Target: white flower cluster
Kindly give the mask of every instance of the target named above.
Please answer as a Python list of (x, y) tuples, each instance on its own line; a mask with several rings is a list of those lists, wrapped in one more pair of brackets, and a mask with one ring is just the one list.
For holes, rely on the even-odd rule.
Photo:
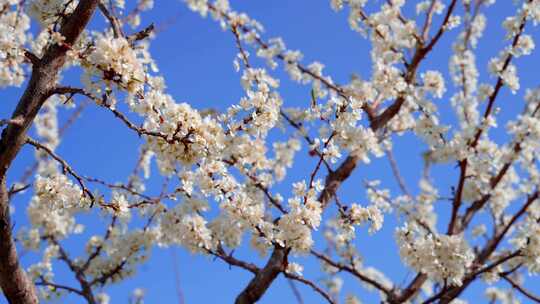
[(508, 64), (505, 68), (505, 62), (507, 58), (508, 54), (504, 52), (499, 55), (499, 58), (492, 58), (489, 63), (489, 68), (491, 73), (501, 78), (504, 82), (504, 84), (508, 86), (514, 94), (520, 88), (519, 79), (517, 75), (517, 67), (513, 64)]
[(57, 174), (50, 177), (44, 177), (38, 176), (35, 183), (35, 193), (41, 203), (52, 209), (70, 209), (76, 207), (85, 207), (84, 200), (80, 200), (83, 196), (82, 190), (78, 187), (73, 185), (73, 184), (64, 174)]
[[(419, 2), (416, 6), (416, 14), (420, 16), (421, 13), (428, 12), (431, 6), (432, 1), (426, 0)], [(438, 15), (442, 14), (444, 9), (445, 9), (445, 4), (438, 0), (436, 0), (433, 4), (433, 12)]]
[(294, 262), (289, 262), (287, 265), (286, 272), (291, 274), (302, 275), (303, 268), (304, 267), (299, 264)]
[[(54, 236), (58, 238), (62, 238), (72, 233), (78, 233), (82, 232), (83, 226), (76, 223), (74, 215), (88, 209), (90, 202), (88, 196), (83, 196), (83, 192), (79, 187), (74, 185), (64, 174), (57, 174), (47, 177), (38, 176), (35, 185), (35, 194), (27, 210), (28, 215), (33, 229), (41, 229), (41, 234), (47, 236)], [(31, 230), (29, 233), (35, 236), (36, 232)]]
[(242, 223), (238, 221), (233, 217), (230, 216), (226, 213), (219, 216), (213, 221), (208, 225), (212, 233), (212, 237), (222, 243), (229, 248), (235, 248), (239, 247), (242, 241), (243, 234), (246, 227)]
[(399, 247), (400, 256), (405, 263), (417, 271), (427, 274), (430, 279), (442, 283), (446, 282), (452, 285), (461, 285), (464, 276), (468, 268), (472, 263), (474, 256), (463, 237), (455, 235), (450, 236), (446, 235), (418, 235), (407, 226), (396, 230), (396, 237)]
[(275, 175), (275, 180), (280, 181), (285, 178), (287, 168), (290, 168), (293, 164), (293, 160), (295, 152), (299, 151), (301, 147), (300, 143), (297, 139), (291, 138), (285, 143), (277, 142), (273, 143), (274, 152), (275, 156), (272, 170)]
[(362, 207), (357, 204), (351, 204), (350, 211), (350, 218), (353, 224), (358, 225), (362, 224), (368, 221), (372, 222), (371, 223), (371, 227), (369, 229), (369, 233), (373, 233), (381, 229), (384, 219), (381, 211), (377, 207), (373, 205), (366, 207)]
[[(58, 257), (59, 253), (59, 248), (57, 245), (51, 244), (44, 249), (41, 261), (38, 262), (29, 267), (28, 272), (29, 276), (35, 280), (38, 280), (38, 278), (44, 278), (48, 280), (48, 281), (52, 281), (54, 277), (53, 261)], [(43, 298), (48, 299), (52, 299), (54, 296), (50, 290), (43, 290), (41, 291)], [(60, 293), (55, 296), (60, 296)]]
[[(366, 128), (356, 123), (356, 120), (353, 115), (342, 114), (336, 121), (332, 122), (332, 127), (336, 135), (336, 139), (335, 140), (338, 146), (348, 151), (353, 155), (360, 159), (365, 163), (369, 163), (371, 154), (377, 157), (380, 157), (384, 155), (383, 150), (375, 133), (370, 128)], [(340, 155), (334, 152), (333, 155), (337, 156)], [(331, 144), (330, 147), (334, 147)], [(327, 148), (328, 151), (331, 148)]]
[(28, 11), (31, 17), (37, 20), (41, 24), (44, 29), (55, 23), (59, 23), (62, 19), (64, 17), (72, 13), (79, 1), (59, 0), (34, 0), (29, 3)]
[(131, 94), (136, 94), (142, 89), (146, 80), (145, 76), (145, 72), (140, 56), (131, 46), (125, 37), (114, 37), (111, 31), (104, 34), (96, 33), (94, 45), (89, 55), (85, 57), (81, 63), (85, 70), (82, 80), (88, 92), (92, 93), (98, 96), (111, 91), (116, 88), (126, 91)]
[[(284, 178), (287, 168), (291, 166), (294, 152), (299, 150), (299, 141), (294, 139), (274, 145), (275, 159), (267, 158), (264, 138), (270, 129), (276, 126), (280, 115), (281, 99), (274, 90), (279, 84), (262, 69), (246, 69), (242, 78), (242, 83), (248, 94), (237, 106), (230, 107), (227, 114), (216, 119), (210, 115), (204, 115), (185, 103), (178, 103), (169, 95), (164, 92), (165, 86), (162, 79), (145, 74), (145, 67), (152, 60), (140, 54), (123, 38), (116, 38), (110, 33), (103, 35), (97, 34), (88, 56), (82, 63), (86, 73), (86, 84), (91, 93), (100, 96), (113, 90), (123, 91), (135, 96), (126, 100), (131, 109), (143, 117), (146, 143), (144, 148), (155, 156), (161, 173), (167, 175), (177, 173), (183, 183), (181, 188), (189, 197), (182, 203), (159, 214), (158, 241), (164, 245), (175, 243), (180, 244), (196, 252), (206, 252), (214, 248), (218, 241), (230, 248), (239, 247), (244, 230), (249, 229), (255, 236), (253, 245), (263, 253), (272, 242), (280, 242), (298, 251), (307, 251), (311, 245), (311, 230), (319, 226), (321, 209), (314, 197), (310, 197), (305, 205), (290, 203), (291, 211), (281, 219), (277, 226), (265, 219), (264, 201), (260, 187), (272, 185), (274, 177), (278, 181)], [(181, 207), (189, 204), (191, 194), (212, 197), (220, 203), (221, 214), (209, 224), (200, 212)], [(111, 203), (122, 217), (129, 216), (128, 204), (123, 196), (115, 195)], [(245, 186), (239, 183), (228, 170), (227, 166), (233, 166), (248, 178)], [(242, 113), (248, 113), (247, 117), (236, 119)], [(198, 7), (203, 4), (193, 2), (191, 7)]]
[(511, 241), (513, 245), (517, 248), (521, 250), (522, 256), (520, 259), (523, 264), (527, 267), (529, 273), (534, 274), (540, 273), (540, 224), (535, 221), (530, 221), (530, 222), (521, 226), (517, 234)]
[(147, 147), (155, 153), (161, 173), (171, 174), (174, 170), (178, 163), (185, 166), (191, 165), (207, 156), (219, 157), (225, 147), (225, 135), (223, 130), (216, 120), (208, 116), (203, 118), (200, 113), (186, 103), (176, 103), (169, 95), (154, 91), (147, 95), (143, 102), (138, 106), (137, 111), (146, 117), (144, 125), (145, 129), (165, 135), (164, 137), (152, 136), (147, 136)]
[(0, 88), (8, 86), (18, 86), (25, 80), (25, 72), (23, 68), (25, 57), (23, 48), (29, 37), (30, 19), (24, 12), (19, 12), (18, 7), (14, 6), (20, 1), (8, 0), (0, 0), (0, 7), (1, 8), (0, 15)]
[(108, 294), (101, 292), (96, 295), (96, 300), (98, 303), (99, 304), (110, 304), (110, 296)]
[(98, 237), (92, 237), (87, 243), (85, 248), (88, 255), (92, 255), (100, 247), (103, 253), (92, 259), (85, 273), (89, 278), (100, 278), (105, 274), (111, 274), (104, 283), (119, 281), (133, 275), (137, 265), (145, 262), (149, 257), (150, 250), (156, 241), (156, 234), (149, 230), (133, 229), (129, 232), (119, 228), (113, 228), (109, 233), (107, 242)]
[[(34, 125), (36, 129), (36, 132), (39, 137), (41, 144), (47, 146), (50, 150), (54, 151), (60, 142), (59, 133), (57, 113), (59, 104), (59, 99), (53, 96), (46, 101), (41, 110), (36, 117), (34, 121)], [(43, 176), (54, 175), (57, 171), (57, 162), (49, 157), (48, 153), (42, 150), (36, 150), (35, 153), (38, 164), (37, 173)]]
[[(241, 99), (239, 105), (231, 107), (228, 112), (228, 116), (233, 116), (242, 111), (249, 113), (249, 118), (245, 118), (237, 122), (233, 121), (229, 122), (231, 131), (242, 130), (249, 134), (260, 137), (265, 137), (269, 130), (275, 126), (279, 119), (282, 102), (281, 98), (277, 92), (273, 90), (279, 86), (279, 82), (268, 75), (264, 69), (246, 69), (241, 79), (242, 86), (246, 91), (247, 96)], [(232, 119), (232, 117), (227, 117), (227, 120)]]
[(478, 124), (479, 117), (478, 108), (478, 103), (486, 99), (488, 94), (481, 94), (476, 95), (478, 87), (478, 81), (479, 73), (476, 66), (476, 57), (474, 51), (486, 27), (486, 18), (482, 13), (478, 13), (473, 17), (467, 16), (466, 22), (470, 25), (461, 31), (457, 39), (452, 46), (454, 53), (450, 58), (449, 63), (449, 69), (452, 81), (456, 87), (461, 89), (452, 96), (451, 101), (454, 108), (457, 114), (460, 125), (464, 132), (468, 130), (474, 130), (474, 126)]
[(518, 177), (513, 167), (509, 168), (507, 173), (504, 177), (498, 184), (496, 188), (491, 187), (492, 177), (499, 172), (506, 161), (506, 155), (510, 155), (514, 153), (507, 149), (502, 149), (493, 142), (486, 139), (480, 141), (477, 146), (477, 153), (468, 157), (470, 168), (468, 171), (475, 178), (465, 182), (463, 190), (463, 199), (471, 202), (479, 199), (485, 195), (491, 194), (495, 197), (491, 200), (491, 205), (496, 215), (503, 211), (507, 204), (517, 197), (518, 193), (513, 185), (519, 182)]
[(308, 189), (307, 185), (303, 181), (294, 184), (294, 197), (288, 200), (290, 209), (289, 213), (281, 217), (278, 223), (279, 232), (276, 236), (276, 241), (282, 245), (289, 247), (294, 251), (302, 253), (308, 252), (311, 248), (313, 244), (312, 233), (311, 229), (316, 229), (320, 226), (322, 209), (320, 203), (317, 199), (318, 192), (322, 191), (322, 186), (319, 181), (314, 187)]
[(441, 98), (446, 90), (445, 86), (444, 79), (441, 73), (437, 71), (428, 71), (420, 76), (422, 77), (424, 86), (423, 87), (425, 91), (430, 93), (437, 98)]
[(188, 198), (183, 204), (179, 204), (173, 208), (165, 211), (161, 217), (157, 231), (159, 240), (162, 245), (166, 245), (176, 243), (184, 246), (193, 252), (197, 252), (204, 253), (208, 250), (213, 249), (214, 245), (212, 241), (212, 232), (207, 225), (207, 221), (199, 213), (206, 211), (208, 207), (206, 203), (202, 201)]
[[(86, 94), (111, 111), (144, 139), (138, 172), (129, 178), (129, 190), (112, 187), (104, 215), (114, 219), (105, 236), (92, 235), (86, 244), (86, 256), (93, 257), (83, 272), (88, 278), (99, 280), (109, 272), (103, 283), (114, 282), (134, 273), (136, 265), (145, 261), (153, 244), (164, 246), (180, 245), (195, 253), (210, 254), (240, 247), (246, 235), (251, 236), (251, 246), (263, 256), (272, 247), (284, 247), (296, 254), (310, 253), (316, 239), (314, 233), (321, 225), (324, 207), (318, 199), (323, 187), (320, 177), (346, 155), (366, 163), (390, 150), (394, 136), (409, 133), (425, 141), (428, 150), (424, 155), (426, 171), (419, 184), (419, 193), (392, 197), (389, 190), (378, 188), (380, 181), (366, 182), (368, 204), (342, 204), (336, 197), (337, 215), (329, 220), (323, 234), (340, 260), (392, 292), (396, 290), (390, 280), (375, 268), (365, 267), (353, 241), (359, 225), (370, 224), (369, 233), (373, 234), (383, 228), (384, 214), (395, 209), (408, 223), (395, 232), (402, 260), (415, 271), (428, 275), (427, 290), (437, 283), (458, 287), (471, 268), (474, 256), (462, 232), (457, 235), (437, 234), (435, 203), (445, 194), (429, 176), (429, 166), (441, 162), (459, 161), (466, 166), (466, 177), (460, 185), (458, 222), (467, 203), (487, 200), (485, 206), (501, 224), (508, 220), (506, 209), (516, 198), (531, 193), (540, 182), (540, 173), (536, 168), (536, 156), (540, 150), (540, 90), (526, 91), (526, 110), (506, 127), (512, 141), (505, 145), (489, 138), (488, 130), (497, 126), (497, 110), (481, 115), (480, 103), (492, 99), (502, 83), (515, 93), (521, 88), (513, 58), (532, 54), (535, 47), (533, 36), (523, 33), (524, 21), (540, 22), (540, 0), (529, 1), (503, 24), (512, 43), (488, 64), (490, 72), (497, 77), (497, 86), (480, 84), (474, 51), (486, 26), (486, 18), (479, 8), (494, 1), (477, 1), (478, 12), (459, 15), (449, 11), (441, 33), (459, 26), (464, 27), (454, 43), (448, 69), (454, 86), (450, 100), (457, 114), (459, 127), (449, 139), (451, 127), (443, 124), (434, 99), (441, 99), (448, 90), (444, 72), (423, 68), (419, 64), (430, 51), (429, 41), (432, 31), (421, 32), (415, 21), (405, 16), (405, 0), (382, 1), (373, 11), (366, 0), (331, 0), (330, 5), (336, 11), (349, 7), (349, 26), (366, 37), (371, 44), (372, 70), (365, 80), (354, 74), (345, 85), (337, 85), (326, 73), (324, 64), (317, 61), (303, 65), (301, 52), (288, 49), (281, 38), (262, 39), (263, 26), (245, 14), (232, 11), (227, 0), (185, 0), (189, 8), (204, 16), (210, 16), (235, 35), (240, 53), (233, 59), (246, 95), (219, 115), (214, 109), (202, 111), (167, 94), (164, 79), (153, 74), (158, 72), (148, 51), (148, 43), (112, 31), (83, 33), (76, 45), (68, 47), (67, 66), (80, 64), (83, 70), (82, 80)], [(57, 170), (57, 164), (42, 151), (37, 154), (39, 165), (34, 195), (28, 209), (32, 228), (21, 231), (19, 239), (26, 248), (36, 250), (47, 243), (42, 260), (29, 269), (34, 279), (41, 273), (52, 280), (52, 261), (59, 256), (59, 243), (69, 235), (82, 232), (83, 226), (76, 223), (76, 215), (92, 206), (85, 192)], [(29, 46), (39, 58), (49, 43), (62, 44), (63, 38), (57, 31), (63, 18), (72, 12), (78, 1), (57, 0), (29, 1), (28, 12), (44, 27), (35, 39), (28, 43), (29, 19), (14, 0), (0, 0), (0, 44), (0, 86), (17, 85), (24, 81), (24, 47)], [(293, 81), (311, 86), (310, 104), (303, 108), (283, 109), (283, 101), (278, 91), (281, 83), (265, 69), (252, 64), (245, 44), (272, 69), (281, 66)], [(522, 253), (518, 260), (533, 273), (540, 272), (540, 226), (530, 218), (540, 216), (540, 209), (534, 203), (512, 244)], [(165, 187), (159, 202), (148, 199), (141, 203), (140, 216), (150, 216), (147, 227), (134, 230), (131, 224), (134, 197), (145, 198), (143, 176), (148, 179), (153, 155), (162, 176), (179, 183), (168, 196)], [(307, 182), (303, 180), (292, 185), (292, 196), (285, 198), (275, 190), (285, 178), (303, 139), (308, 142), (309, 155), (317, 158), (318, 167)], [(40, 140), (53, 151), (58, 146), (57, 99), (49, 99), (35, 122)], [(154, 6), (153, 0), (139, 0), (133, 3), (117, 0), (111, 3), (125, 22), (137, 27), (140, 23), (140, 13)], [(338, 295), (344, 282), (334, 274), (341, 270), (327, 263), (322, 264), (329, 277), (324, 282), (332, 295)], [(441, 15), (448, 9), (443, 2), (426, 0), (417, 2), (416, 13)], [(124, 96), (128, 109), (139, 115), (136, 123), (116, 110), (116, 96)], [(279, 126), (285, 131), (294, 130), (294, 135), (277, 142), (273, 134)], [(285, 273), (301, 276), (304, 267), (297, 263), (288, 263)], [(502, 266), (482, 276), (486, 282), (494, 282)], [(489, 237), (486, 226), (477, 226), (472, 235)], [(101, 304), (111, 300), (104, 292), (96, 297)], [(96, 195), (99, 205), (104, 207), (105, 196)], [(489, 298), (504, 298), (493, 290)], [(464, 0), (465, 9), (469, 10), (472, 1)], [(357, 298), (347, 297), (347, 303), (357, 303)], [(124, 15), (125, 8), (133, 6), (132, 13)], [(140, 289), (133, 298), (143, 298)], [(75, 258), (76, 265), (85, 259)]]

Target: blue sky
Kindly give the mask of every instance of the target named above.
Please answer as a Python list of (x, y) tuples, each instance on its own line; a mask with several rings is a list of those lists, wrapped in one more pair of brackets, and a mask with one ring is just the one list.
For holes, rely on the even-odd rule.
[[(179, 0), (156, 0), (155, 10), (143, 15), (143, 25), (154, 21), (160, 31), (152, 43), (151, 51), (168, 85), (168, 91), (178, 102), (187, 102), (200, 109), (211, 108), (222, 109), (239, 100), (243, 93), (238, 73), (234, 71), (232, 62), (237, 52), (232, 34), (221, 30), (218, 24), (191, 12)], [(266, 27), (265, 39), (280, 35), (290, 49), (299, 49), (305, 54), (303, 62), (320, 61), (326, 65), (325, 71), (338, 83), (347, 82), (353, 72), (367, 79), (371, 71), (370, 48), (366, 40), (348, 28), (346, 12), (334, 13), (326, 0), (251, 0), (230, 0), (234, 9), (246, 12)], [(210, 257), (192, 255), (182, 248), (157, 248), (152, 251), (151, 261), (139, 267), (136, 276), (106, 289), (112, 298), (112, 303), (127, 303), (129, 295), (134, 288), (140, 287), (146, 290), (146, 303), (178, 303), (174, 266), (176, 266), (185, 303), (230, 303), (253, 276), (244, 270), (232, 268)], [(123, 181), (134, 165), (141, 140), (105, 110), (91, 105), (65, 136), (57, 152), (81, 174), (98, 177), (111, 182)], [(359, 229), (358, 245), (366, 266), (375, 266), (384, 272), (397, 284), (407, 283), (415, 274), (400, 263), (393, 236), (397, 222), (394, 214), (385, 217), (385, 227), (377, 234), (370, 237), (365, 229)], [(487, 76), (487, 61), (509, 42), (504, 40), (501, 20), (515, 12), (511, 1), (499, 0), (497, 4), (487, 10), (488, 28), (480, 43), (477, 60), (482, 81), (493, 83), (494, 79)], [(346, 202), (362, 202), (365, 190), (361, 187), (363, 179), (381, 179), (394, 195), (399, 193), (386, 158), (381, 158), (357, 169), (340, 191), (341, 199)], [(396, 158), (410, 188), (416, 190), (422, 167), (421, 153), (425, 148), (421, 142), (408, 135), (395, 140)], [(311, 88), (291, 83), (279, 67), (273, 74), (281, 79), (280, 93), (286, 106), (306, 106), (309, 101)], [(419, 70), (440, 69), (446, 75), (454, 32), (444, 37), (436, 51), (429, 56)], [(297, 156), (298, 162), (285, 181), (275, 189), (285, 194), (290, 192), (290, 183), (307, 177), (316, 163), (303, 150)], [(432, 176), (442, 195), (449, 195), (451, 186), (456, 182), (458, 171), (451, 164), (434, 168)], [(294, 303), (292, 290), (281, 276), (262, 299), (261, 303)], [(522, 88), (538, 86), (536, 55), (517, 60)], [(501, 118), (508, 118), (523, 108), (522, 90), (514, 96), (505, 88), (497, 102), (502, 110)], [(353, 293), (366, 303), (376, 303), (378, 294), (364, 290), (357, 281), (344, 274), (344, 294)], [(3, 105), (0, 109), (0, 118), (8, 118), (21, 94), (21, 89), (4, 89), (0, 93)], [(10, 180), (15, 181), (32, 161), (33, 151), (26, 146), (10, 171)], [(14, 199), (16, 227), (24, 226), (27, 221), (24, 210), (29, 198), (27, 193)], [(446, 83), (450, 90), (437, 103), (445, 123), (455, 123), (449, 100), (453, 85)], [(318, 264), (312, 260), (292, 257), (305, 265), (304, 276), (315, 281), (322, 278)], [(89, 233), (103, 233), (108, 222), (88, 217), (83, 219)], [(473, 303), (484, 302), (482, 286), (474, 286), (464, 294)], [(324, 303), (322, 299), (311, 290), (297, 284), (306, 303)], [(74, 252), (80, 252), (84, 239), (76, 237), (65, 244)], [(73, 283), (72, 275), (59, 265), (58, 282)], [(448, 206), (443, 202), (438, 202), (441, 227), (446, 225)], [(261, 265), (264, 261), (251, 252), (241, 249), (237, 254)], [(149, 183), (150, 191), (158, 191), (161, 180), (153, 167), (154, 171)], [(77, 70), (65, 74), (65, 81), (78, 81)], [(501, 141), (505, 138), (502, 125), (492, 133)], [(532, 277), (527, 286), (540, 290), (540, 283)], [(21, 257), (25, 266), (36, 258), (31, 254)], [(82, 299), (70, 296), (64, 303), (82, 303)], [(538, 38), (538, 29), (530, 26), (526, 32)], [(61, 110), (61, 120), (69, 116), (70, 110)]]

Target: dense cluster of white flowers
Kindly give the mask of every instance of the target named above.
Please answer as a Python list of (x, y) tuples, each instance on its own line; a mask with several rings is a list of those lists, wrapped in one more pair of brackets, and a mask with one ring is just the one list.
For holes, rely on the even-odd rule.
[(91, 52), (83, 63), (86, 72), (83, 77), (83, 81), (88, 91), (99, 96), (104, 93), (112, 91), (117, 87), (131, 94), (134, 94), (141, 90), (145, 80), (145, 72), (137, 54), (129, 44), (126, 38), (122, 37), (115, 37), (109, 32), (104, 34), (96, 33), (95, 41)]
[(511, 240), (512, 244), (516, 247), (522, 251), (523, 255), (521, 261), (527, 268), (530, 274), (535, 274), (540, 273), (540, 237), (538, 233), (540, 232), (540, 226), (537, 222), (533, 221), (529, 221), (529, 222), (521, 226), (518, 233), (515, 238)]
[[(330, 0), (330, 5), (336, 12), (348, 8), (348, 25), (370, 43), (371, 70), (363, 76), (353, 75), (348, 83), (339, 86), (326, 72), (325, 64), (315, 61), (304, 65), (302, 52), (289, 49), (282, 38), (263, 39), (263, 26), (246, 14), (234, 11), (227, 0), (184, 0), (189, 8), (204, 17), (209, 16), (232, 34), (239, 52), (233, 60), (244, 95), (219, 112), (215, 109), (201, 110), (170, 95), (149, 51), (149, 34), (140, 28), (141, 13), (155, 6), (153, 0), (113, 1), (103, 8), (110, 29), (83, 32), (75, 45), (66, 45), (60, 31), (64, 19), (73, 13), (80, 1), (58, 0), (33, 0), (23, 4), (14, 0), (0, 0), (0, 87), (19, 85), (26, 81), (25, 68), (40, 58), (49, 46), (62, 46), (67, 51), (65, 68), (80, 65), (82, 89), (64, 87), (65, 95), (47, 98), (33, 123), (42, 148), (36, 150), (37, 172), (28, 209), (29, 226), (18, 232), (18, 239), (25, 248), (43, 253), (39, 261), (27, 269), (32, 279), (44, 285), (54, 282), (54, 260), (62, 260), (87, 283), (103, 286), (134, 274), (137, 265), (147, 260), (152, 246), (181, 246), (193, 253), (213, 255), (231, 264), (253, 270), (232, 256), (249, 236), (251, 248), (262, 256), (280, 248), (299, 256), (297, 263), (284, 259), (280, 268), (290, 277), (302, 277), (302, 258), (308, 254), (318, 257), (327, 276), (322, 281), (331, 297), (339, 297), (344, 282), (339, 273), (345, 271), (359, 277), (367, 289), (377, 289), (384, 300), (401, 292), (383, 272), (364, 264), (361, 252), (355, 245), (357, 235), (366, 231), (373, 237), (383, 228), (387, 214), (395, 211), (399, 225), (394, 234), (402, 261), (419, 274), (418, 288), (410, 294), (425, 296), (466, 284), (480, 267), (504, 255), (509, 248), (516, 250), (514, 264), (526, 267), (531, 275), (540, 272), (540, 207), (538, 201), (540, 174), (536, 166), (540, 147), (540, 89), (525, 90), (525, 110), (514, 119), (504, 121), (509, 141), (504, 144), (489, 131), (503, 124), (494, 101), (501, 90), (522, 93), (516, 60), (535, 51), (535, 35), (526, 32), (525, 25), (540, 23), (540, 0), (521, 1), (514, 15), (506, 18), (502, 25), (506, 32), (505, 48), (482, 69), (478, 67), (476, 53), (488, 20), (483, 10), (495, 1), (418, 1), (413, 8), (426, 22), (407, 18), (406, 1)], [(71, 94), (81, 94), (94, 100), (97, 105), (108, 110), (143, 139), (139, 163), (126, 184), (113, 184), (78, 175), (54, 154), (61, 136), (57, 118), (61, 104), (72, 100)], [(338, 188), (359, 164), (369, 164), (396, 149), (394, 138), (406, 134), (422, 140), (425, 170), (414, 191), (409, 191), (395, 167), (393, 172), (403, 193), (394, 195), (377, 180), (364, 182), (365, 197), (355, 198), (355, 203), (340, 200)], [(64, 240), (85, 230), (78, 218), (98, 208), (110, 223), (104, 235), (88, 235), (84, 252), (70, 261), (61, 244)], [(311, 86), (305, 107), (288, 108), (275, 69), (281, 66), (292, 82)], [(455, 33), (447, 72), (421, 66), (441, 36), (454, 29)], [(429, 175), (433, 165), (452, 167), (457, 161), (458, 185), (450, 189)], [(158, 197), (146, 195), (146, 182), (154, 162), (167, 183)], [(449, 201), (451, 219), (446, 234), (439, 232), (438, 203)], [(501, 265), (478, 275), (487, 283), (495, 283), (509, 267)], [(511, 295), (493, 287), (485, 292), (490, 300), (512, 303)], [(492, 236), (487, 222), (470, 224), (475, 213), (488, 212), (494, 227)], [(455, 122), (439, 114), (439, 104), (447, 102), (457, 114)], [(325, 255), (319, 254), (316, 234), (319, 228), (328, 244)], [(482, 257), (474, 247), (490, 236), (487, 244), (495, 248)], [(291, 184), (286, 174), (296, 164), (304, 175)], [(40, 297), (48, 299), (61, 295), (55, 288), (40, 288)], [(513, 203), (524, 197), (531, 199), (521, 213), (514, 213)], [(309, 162), (295, 163), (296, 153), (304, 153), (316, 161), (314, 169)], [(32, 17), (41, 27), (32, 40), (29, 32)], [(110, 303), (107, 293), (95, 294), (97, 303)], [(492, 74), (495, 83), (482, 83), (481, 72)], [(124, 23), (139, 31), (132, 35), (122, 33)], [(131, 297), (141, 302), (145, 292), (138, 288)], [(103, 193), (83, 183), (96, 183), (108, 189)], [(268, 67), (255, 66), (250, 54), (262, 60)], [(353, 295), (347, 297), (345, 303), (361, 303)], [(439, 29), (431, 21), (442, 18)], [(500, 245), (497, 238), (512, 240)], [(135, 209), (145, 224), (141, 227)], [(454, 8), (462, 4), (464, 13)]]
[(74, 232), (80, 232), (83, 227), (75, 222), (74, 214), (88, 208), (90, 203), (88, 199), (84, 197), (81, 189), (73, 184), (64, 174), (57, 174), (49, 177), (38, 177), (35, 184), (35, 195), (29, 206), (27, 211), (30, 221), (34, 227), (43, 229), (42, 235), (49, 235), (57, 237), (63, 237)]
[(298, 252), (309, 252), (313, 244), (311, 233), (311, 229), (316, 229), (320, 226), (322, 209), (320, 202), (317, 201), (317, 195), (322, 186), (319, 182), (315, 187), (308, 189), (307, 185), (303, 182), (293, 184), (295, 197), (289, 199), (290, 212), (279, 219), (278, 224), (279, 232), (276, 236), (276, 241), (282, 245), (289, 247)]
[(23, 67), (23, 63), (25, 59), (24, 50), (23, 48), (29, 39), (29, 35), (28, 31), (30, 27), (30, 19), (27, 14), (18, 11), (18, 7), (14, 6), (20, 1), (12, 0), (2, 0), (0, 3), (0, 88), (8, 86), (19, 86), (24, 80), (25, 71)]
[(62, 19), (64, 17), (72, 13), (76, 6), (78, 2), (77, 1), (59, 0), (46, 0), (42, 1), (38, 0), (33, 0), (35, 1), (30, 1), (28, 9), (30, 16), (39, 22), (43, 27), (47, 27), (55, 23), (59, 23)]
[(427, 72), (421, 75), (424, 83), (424, 87), (425, 91), (430, 93), (434, 95), (436, 97), (441, 98), (446, 90), (444, 81), (443, 77), (440, 72), (434, 71), (427, 71)]
[(463, 237), (455, 235), (451, 236), (443, 235), (417, 235), (414, 230), (407, 226), (397, 230), (396, 235), (397, 241), (399, 245), (399, 251), (402, 258), (405, 263), (417, 271), (427, 274), (429, 278), (437, 282), (446, 283), (453, 285), (461, 285), (463, 277), (473, 261), (474, 256)]

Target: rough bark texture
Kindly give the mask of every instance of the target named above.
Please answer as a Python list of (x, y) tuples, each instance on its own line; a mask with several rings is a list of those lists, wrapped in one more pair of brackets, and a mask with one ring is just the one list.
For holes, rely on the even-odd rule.
[(27, 278), (23, 270), (20, 266), (16, 249), (12, 236), (12, 226), (9, 214), (9, 209), (8, 196), (5, 178), (0, 179), (0, 285), (5, 296), (9, 303), (39, 303), (32, 283)]
[(37, 297), (33, 283), (29, 281), (24, 271), (20, 266), (16, 249), (12, 236), (12, 230), (9, 212), (9, 199), (6, 182), (6, 174), (11, 164), (25, 142), (27, 132), (43, 104), (50, 95), (56, 84), (59, 72), (66, 60), (66, 53), (70, 46), (74, 44), (88, 23), (96, 8), (99, 0), (82, 0), (72, 14), (64, 20), (60, 32), (65, 38), (65, 45), (50, 45), (41, 59), (35, 58), (31, 77), (25, 91), (12, 115), (12, 119), (22, 122), (21, 124), (10, 124), (3, 130), (0, 142), (0, 286), (9, 303), (38, 303)]
[(234, 304), (247, 304), (254, 303), (259, 300), (275, 279), (286, 267), (288, 250), (282, 247), (276, 247), (273, 252), (269, 260), (263, 269), (259, 270), (255, 277), (250, 282), (246, 288), (238, 296)]

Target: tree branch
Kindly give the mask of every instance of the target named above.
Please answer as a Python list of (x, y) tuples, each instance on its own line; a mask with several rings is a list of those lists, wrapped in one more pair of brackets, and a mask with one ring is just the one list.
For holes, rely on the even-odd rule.
[(265, 267), (259, 270), (255, 276), (241, 293), (236, 298), (235, 304), (249, 304), (257, 302), (262, 296), (278, 275), (285, 270), (287, 263), (287, 257), (289, 250), (276, 245), (276, 246), (270, 258)]
[(40, 276), (40, 281), (36, 282), (35, 284), (38, 286), (46, 286), (51, 287), (55, 289), (60, 289), (65, 290), (69, 292), (75, 293), (81, 296), (84, 296), (82, 292), (79, 290), (75, 288), (68, 286), (55, 283), (47, 281), (45, 278), (41, 277)]
[[(289, 279), (297, 281), (302, 283), (310, 287), (316, 292), (318, 293), (324, 298), (331, 304), (336, 304), (336, 303), (328, 293), (311, 281), (304, 278), (304, 277), (294, 274), (288, 273), (284, 273), (285, 277), (289, 278)], [(295, 285), (290, 285), (293, 286)]]
[(32, 73), (27, 86), (11, 118), (15, 120), (22, 120), (21, 125), (11, 124), (3, 130), (0, 142), (0, 285), (9, 303), (33, 304), (39, 302), (34, 287), (29, 280), (20, 265), (11, 230), (11, 221), (9, 211), (9, 200), (6, 182), (6, 174), (13, 161), (26, 141), (26, 134), (38, 112), (50, 94), (51, 89), (56, 85), (58, 75), (66, 60), (67, 46), (74, 45), (80, 35), (83, 31), (97, 7), (98, 0), (86, 0), (79, 3), (71, 15), (62, 22), (60, 33), (65, 39), (62, 45), (50, 44), (44, 52), (43, 56), (38, 63), (37, 58), (33, 58)]
[(80, 186), (83, 192), (83, 196), (88, 196), (94, 203), (95, 197), (91, 192), (85, 185), (82, 177), (79, 176), (71, 167), (67, 162), (55, 153), (49, 148), (42, 144), (28, 137), (26, 141), (29, 145), (34, 146), (36, 149), (44, 151), (61, 165), (64, 173), (69, 173), (72, 177), (76, 179)]
[(515, 289), (526, 297), (533, 301), (537, 303), (540, 303), (540, 296), (537, 296), (533, 294), (529, 291), (527, 290), (508, 276), (506, 275), (501, 275), (502, 278), (506, 281)]
[(387, 288), (381, 283), (361, 273), (356, 269), (347, 265), (333, 261), (327, 256), (317, 252), (311, 249), (311, 254), (328, 264), (340, 270), (341, 271), (345, 271), (351, 274), (356, 277), (361, 281), (371, 286), (385, 294), (389, 298), (395, 297), (391, 289)]

